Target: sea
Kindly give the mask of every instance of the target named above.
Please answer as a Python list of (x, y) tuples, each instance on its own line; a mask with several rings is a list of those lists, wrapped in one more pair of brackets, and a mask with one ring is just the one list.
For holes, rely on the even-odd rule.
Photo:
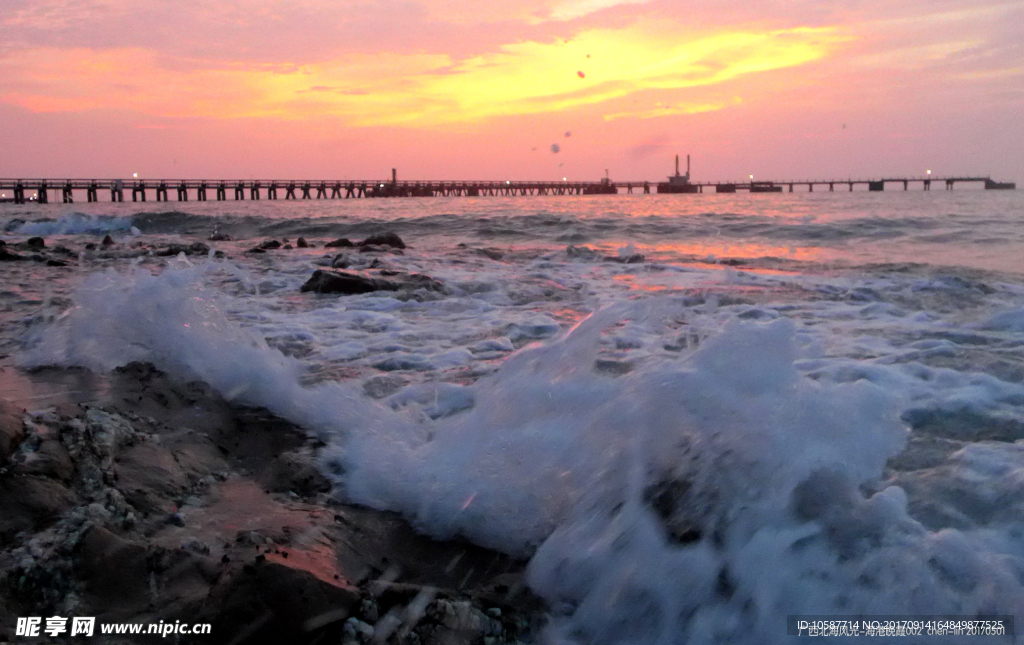
[[(99, 375), (132, 361), (148, 361), (178, 379), (205, 381), (227, 399), (266, 408), (322, 438), (321, 465), (343, 500), (399, 513), (420, 531), (439, 539), (463, 539), (528, 560), (527, 583), (546, 604), (549, 621), (538, 643), (589, 644), (791, 643), (787, 629), (795, 619), (917, 620), (933, 632), (913, 632), (900, 642), (1016, 642), (1016, 638), (933, 631), (947, 620), (1024, 618), (1024, 192), (957, 189), (953, 191), (511, 197), (0, 205), (0, 237), (11, 246), (41, 235), (48, 249), (65, 246), (67, 267), (17, 261), (0, 264), (0, 364), (14, 369), (83, 368)], [(440, 290), (423, 288), (344, 295), (300, 291), (313, 272), (335, 265), (370, 276), (427, 275), (443, 284)], [(399, 234), (407, 248), (324, 247), (337, 237), (357, 241), (384, 230)], [(210, 252), (159, 256), (154, 250), (199, 242)], [(249, 252), (270, 239), (283, 247)], [(868, 634), (855, 642), (892, 640)]]

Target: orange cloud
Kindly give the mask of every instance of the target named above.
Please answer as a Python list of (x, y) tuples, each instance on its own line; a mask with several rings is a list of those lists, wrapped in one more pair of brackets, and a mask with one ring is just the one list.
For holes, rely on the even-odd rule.
[[(824, 57), (844, 39), (829, 28), (800, 28), (762, 32), (750, 30), (681, 38), (676, 30), (640, 21), (626, 29), (586, 29), (567, 41), (539, 42), (533, 41), (504, 45), (494, 52), (456, 61), (446, 54), (350, 54), (328, 62), (278, 66), (235, 63), (204, 67), (204, 62), (179, 61), (170, 69), (152, 51), (138, 48), (104, 50), (41, 48), (19, 52), (0, 60), (0, 74), (14, 80), (1, 100), (35, 111), (47, 112), (101, 109), (122, 109), (161, 117), (269, 117), (299, 119), (329, 116), (355, 127), (390, 125), (424, 127), (450, 123), (480, 122), (494, 117), (555, 112), (607, 102), (642, 90), (673, 90), (717, 84), (746, 75), (805, 64)], [(643, 113), (640, 118), (720, 109), (719, 105), (697, 102)]]

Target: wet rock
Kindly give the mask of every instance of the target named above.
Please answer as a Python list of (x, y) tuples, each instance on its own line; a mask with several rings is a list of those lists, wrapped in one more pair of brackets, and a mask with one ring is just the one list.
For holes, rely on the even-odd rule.
[(353, 247), (356, 245), (347, 238), (339, 238), (325, 244), (325, 248)]
[(57, 520), (61, 514), (76, 505), (77, 499), (73, 492), (58, 482), (44, 477), (24, 475), (7, 477), (0, 481), (0, 545), (6, 542), (16, 533), (27, 530), (40, 530)]
[(639, 253), (635, 253), (627, 255), (611, 256), (606, 256), (602, 259), (607, 262), (615, 262), (625, 264), (632, 264), (643, 263), (645, 260), (645, 256)]
[(76, 570), (83, 584), (86, 598), (92, 606), (101, 608), (100, 615), (106, 614), (107, 618), (138, 616), (152, 609), (159, 609), (165, 615), (182, 606), (197, 606), (208, 594), (218, 572), (206, 558), (178, 549), (172, 550), (160, 547), (147, 546), (124, 539), (101, 527), (92, 527), (82, 535), (75, 553)]
[(296, 241), (296, 247), (299, 248), (308, 248), (309, 246), (308, 242), (306, 241), (304, 237), (299, 237)]
[(17, 261), (24, 260), (24, 257), (16, 253), (11, 252), (6, 250), (6, 247), (0, 247), (0, 261)]
[(284, 244), (283, 249), (284, 250), (292, 250), (293, 248), (291, 244)]
[(348, 295), (366, 293), (383, 290), (388, 291), (396, 291), (401, 287), (397, 282), (383, 279), (369, 277), (354, 273), (317, 270), (306, 283), (302, 285), (300, 292), (306, 292), (313, 291), (319, 293), (339, 293)]
[(68, 452), (56, 438), (47, 438), (42, 440), (37, 448), (33, 451), (27, 451), (20, 456), (24, 460), (17, 465), (17, 472), (28, 475), (37, 475), (63, 481), (64, 483), (70, 482), (74, 473), (74, 465)]
[(265, 254), (266, 250), (263, 249), (258, 247), (254, 247), (246, 251), (246, 253), (257, 254)]
[(231, 241), (231, 236), (218, 231), (214, 231), (207, 240), (212, 241)]
[(45, 248), (45, 242), (44, 238), (36, 236), (38, 237), (32, 237), (26, 240), (25, 244), (28, 248), (40, 250)]
[(331, 262), (331, 268), (342, 269), (346, 269), (351, 265), (351, 261), (349, 259), (345, 254), (339, 254), (335, 256)]
[(105, 247), (108, 246), (115, 244), (115, 243), (112, 237), (108, 234), (103, 239), (101, 243), (101, 245)]
[(503, 259), (504, 253), (500, 251), (494, 249), (484, 248), (479, 248), (481, 249), (476, 249), (476, 253), (480, 255), (488, 258), (492, 260), (499, 261)]
[(369, 236), (358, 244), (362, 247), (371, 246), (388, 246), (403, 249), (407, 247), (404, 241), (394, 232), (389, 231)]
[(10, 456), (25, 437), (23, 424), (20, 412), (11, 405), (4, 401), (0, 401), (0, 467), (5, 465)]
[(57, 267), (63, 267), (68, 266), (67, 262), (62, 260), (52, 259), (46, 259), (46, 266)]
[(97, 248), (96, 244), (92, 243), (88, 243), (84, 246), (85, 250), (94, 250)]
[(319, 493), (329, 492), (332, 488), (332, 484), (320, 471), (312, 454), (299, 450), (283, 453), (266, 470), (260, 480), (267, 490), (283, 493), (294, 492), (303, 497), (312, 497)]
[(585, 245), (577, 246), (571, 244), (566, 247), (566, 253), (569, 258), (579, 258), (587, 260), (596, 260), (598, 256), (594, 250)]
[(177, 244), (172, 244), (165, 248), (156, 251), (154, 255), (163, 257), (176, 256), (182, 253), (186, 255), (205, 255), (209, 253), (211, 247), (201, 242), (195, 242), (189, 245)]
[(281, 248), (282, 244), (277, 240), (268, 240), (259, 245), (259, 248), (266, 250), (272, 250)]
[(327, 583), (308, 572), (264, 559), (222, 579), (209, 594), (200, 617), (204, 622), (211, 622), (218, 641), (245, 645), (290, 643), (341, 642), (344, 622), (360, 601), (359, 594), (353, 589)]

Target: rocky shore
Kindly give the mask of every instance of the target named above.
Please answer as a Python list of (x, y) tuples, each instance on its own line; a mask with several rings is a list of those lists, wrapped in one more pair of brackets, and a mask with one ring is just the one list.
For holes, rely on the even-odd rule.
[[(317, 467), (318, 443), (301, 429), (262, 410), (232, 406), (200, 383), (176, 384), (148, 364), (133, 363), (111, 375), (103, 402), (80, 406), (69, 401), (38, 411), (28, 411), (0, 401), (0, 642), (22, 640), (13, 634), (18, 616), (96, 616), (97, 623), (178, 621), (213, 624), (209, 637), (175, 636), (178, 643), (407, 643), (411, 644), (508, 643), (530, 640), (540, 627), (542, 607), (523, 585), (523, 562), (458, 541), (438, 542), (422, 536), (396, 515), (344, 504)], [(159, 637), (100, 636), (90, 643), (161, 642)], [(47, 379), (45, 371), (25, 378)]]

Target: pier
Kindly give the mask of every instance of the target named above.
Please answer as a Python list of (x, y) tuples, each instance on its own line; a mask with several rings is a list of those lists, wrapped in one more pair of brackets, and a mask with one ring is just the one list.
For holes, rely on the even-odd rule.
[(113, 202), (124, 202), (127, 195), (134, 202), (146, 202), (150, 197), (157, 202), (169, 201), (172, 194), (177, 201), (276, 200), (313, 200), (403, 197), (455, 197), (558, 195), (599, 195), (625, 193), (651, 194), (652, 189), (670, 183), (678, 189), (658, 192), (699, 193), (709, 192), (732, 193), (743, 191), (754, 193), (841, 191), (851, 192), (857, 187), (875, 192), (890, 188), (909, 190), (911, 186), (928, 191), (936, 184), (952, 191), (956, 184), (976, 183), (990, 190), (1012, 190), (1017, 186), (1011, 182), (999, 182), (984, 176), (957, 176), (889, 177), (866, 179), (791, 180), (728, 182), (690, 182), (687, 174), (685, 182), (613, 181), (607, 178), (597, 181), (399, 181), (394, 171), (391, 178), (376, 180), (294, 180), (255, 179), (237, 180), (184, 179), (0, 179), (3, 200), (21, 204), (32, 202), (43, 204), (52, 202), (72, 203), (83, 194), (87, 202), (98, 202), (101, 194)]

